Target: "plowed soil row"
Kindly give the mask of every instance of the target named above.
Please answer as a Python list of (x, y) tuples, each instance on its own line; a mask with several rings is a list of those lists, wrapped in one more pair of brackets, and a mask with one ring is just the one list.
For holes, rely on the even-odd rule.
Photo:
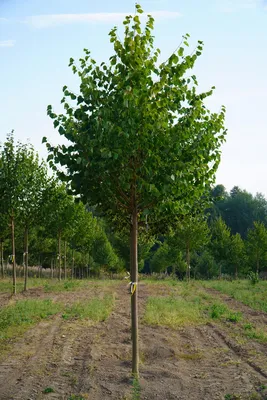
[[(124, 283), (118, 285), (105, 287), (104, 292), (117, 292), (117, 297), (115, 309), (107, 320), (94, 325), (84, 321), (65, 321), (60, 314), (38, 324), (14, 343), (10, 354), (3, 359), (0, 365), (0, 400), (79, 399), (101, 400), (106, 399), (138, 399), (133, 387), (131, 373), (130, 298)], [(231, 327), (218, 323), (187, 327), (178, 330), (162, 327), (151, 327), (142, 323), (142, 315), (147, 297), (154, 294), (153, 285), (141, 284), (139, 290), (141, 318), (140, 331), (140, 348), (141, 360), (140, 371), (141, 399), (158, 399), (203, 400), (224, 399), (227, 394), (239, 394), (241, 399), (264, 398), (263, 391), (259, 389), (261, 385), (267, 384), (267, 374), (266, 345), (252, 342), (242, 345), (236, 341), (232, 334)], [(80, 292), (59, 294), (51, 297), (67, 302), (99, 295), (94, 289)], [(42, 393), (47, 388), (53, 388), (53, 393)], [(167, 289), (163, 286), (160, 291), (167, 294)]]

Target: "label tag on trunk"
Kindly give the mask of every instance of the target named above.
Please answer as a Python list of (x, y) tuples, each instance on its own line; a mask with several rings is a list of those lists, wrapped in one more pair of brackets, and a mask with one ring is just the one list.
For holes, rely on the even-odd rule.
[(137, 283), (138, 282), (131, 282), (129, 283), (130, 287), (130, 291), (131, 295), (133, 295), (136, 289)]

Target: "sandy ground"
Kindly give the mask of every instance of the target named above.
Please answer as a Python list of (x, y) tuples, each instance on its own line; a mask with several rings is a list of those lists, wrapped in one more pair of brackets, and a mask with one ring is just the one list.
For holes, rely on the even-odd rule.
[[(2, 356), (0, 364), (0, 400), (33, 400), (46, 399), (77, 400), (88, 399), (92, 400), (117, 399), (160, 399), (201, 400), (224, 399), (227, 394), (239, 394), (232, 399), (267, 399), (267, 392), (260, 387), (267, 384), (267, 345), (250, 340), (241, 343), (238, 328), (229, 323), (209, 323), (204, 325), (176, 330), (162, 327), (152, 327), (140, 323), (140, 353), (141, 357), (140, 374), (141, 393), (139, 397), (134, 394), (131, 375), (130, 298), (125, 284), (120, 283), (103, 288), (103, 293), (116, 292), (116, 305), (114, 311), (106, 321), (94, 325), (86, 321), (65, 321), (60, 314), (40, 323), (29, 330), (12, 344), (12, 350), (8, 355)], [(56, 300), (68, 303), (93, 297), (99, 294), (94, 287), (87, 290), (68, 293), (46, 294), (37, 289), (29, 291), (26, 297), (52, 297)], [(267, 314), (256, 312), (228, 297), (212, 291), (213, 295), (224, 301), (233, 309), (242, 311), (247, 320), (259, 325), (267, 323)], [(153, 294), (153, 288), (146, 284), (140, 284), (139, 292), (141, 319), (147, 297)], [(167, 294), (168, 288), (157, 286), (157, 290)], [(42, 392), (49, 387), (55, 392), (46, 394)], [(8, 301), (7, 296), (1, 295), (0, 301)]]

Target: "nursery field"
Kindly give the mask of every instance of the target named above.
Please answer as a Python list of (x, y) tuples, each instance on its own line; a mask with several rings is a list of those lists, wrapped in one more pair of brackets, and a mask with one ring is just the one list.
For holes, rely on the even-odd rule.
[(159, 399), (202, 400), (267, 399), (267, 282), (260, 282), (253, 285), (247, 281), (226, 282), (222, 281), (199, 282), (155, 281), (141, 280), (138, 289), (140, 320), (140, 380), (131, 377), (130, 295), (125, 281), (106, 281), (88, 280), (59, 282), (34, 279), (29, 281), (29, 291), (22, 293), (22, 282), (18, 282), (18, 296), (11, 296), (11, 282), (4, 280), (0, 281), (0, 400), (57, 399), (68, 400), (125, 399)]

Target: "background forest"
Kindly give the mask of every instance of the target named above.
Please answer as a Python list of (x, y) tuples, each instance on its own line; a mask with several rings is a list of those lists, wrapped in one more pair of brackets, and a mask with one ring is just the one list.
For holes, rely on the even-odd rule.
[[(29, 264), (29, 273), (34, 276), (55, 276), (60, 278), (108, 275), (129, 271), (130, 258), (127, 232), (115, 230), (111, 223), (98, 213), (68, 194), (65, 186), (49, 173), (47, 164), (39, 159), (38, 155), (30, 144), (16, 143), (14, 135), (10, 133), (1, 147), (0, 160), (0, 221), (1, 275), (11, 273), (11, 266), (14, 261), (18, 267), (16, 272), (22, 275)], [(189, 214), (179, 216), (168, 228), (165, 235), (157, 235), (155, 227), (150, 228), (149, 220), (140, 236), (139, 247), (139, 272), (147, 274), (158, 273), (175, 275), (180, 279), (192, 277), (199, 279), (210, 279), (222, 275), (231, 277), (246, 276), (252, 271), (259, 272), (263, 277), (267, 272), (267, 201), (261, 193), (252, 194), (236, 186), (228, 192), (222, 184), (211, 188), (202, 208)], [(14, 229), (14, 248), (12, 251), (12, 225)]]

